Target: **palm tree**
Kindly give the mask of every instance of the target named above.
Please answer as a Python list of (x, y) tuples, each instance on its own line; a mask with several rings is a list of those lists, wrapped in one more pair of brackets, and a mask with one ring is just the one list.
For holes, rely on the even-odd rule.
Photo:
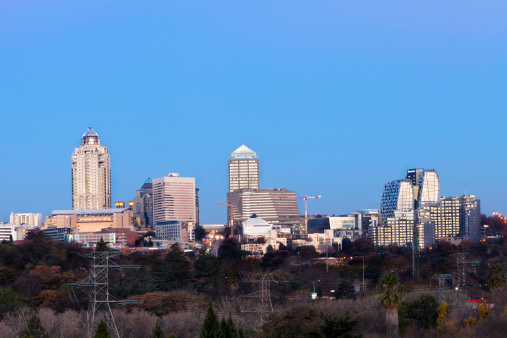
[(402, 298), (401, 292), (402, 288), (399, 277), (398, 275), (391, 273), (386, 273), (380, 278), (376, 288), (380, 304), (386, 311), (386, 317), (387, 335), (391, 337), (397, 337), (399, 332), (398, 325), (399, 325), (398, 312), (398, 307), (401, 302)]

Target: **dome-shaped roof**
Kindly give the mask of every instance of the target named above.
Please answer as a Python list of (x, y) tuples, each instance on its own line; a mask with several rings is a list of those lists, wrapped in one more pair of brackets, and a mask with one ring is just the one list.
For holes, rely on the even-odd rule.
[(230, 160), (247, 159), (257, 159), (257, 157), (256, 153), (247, 147), (243, 144), (243, 145), (234, 151), (230, 156)]
[(100, 144), (99, 136), (93, 129), (93, 127), (88, 127), (88, 131), (86, 131), (83, 135), (82, 140), (82, 144)]

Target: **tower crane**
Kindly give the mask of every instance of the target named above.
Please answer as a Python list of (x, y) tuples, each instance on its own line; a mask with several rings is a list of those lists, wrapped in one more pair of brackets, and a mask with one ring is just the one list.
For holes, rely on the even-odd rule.
[(300, 199), (304, 200), (305, 204), (305, 220), (304, 233), (306, 236), (308, 232), (307, 227), (308, 216), (307, 209), (307, 203), (308, 199), (317, 199), (321, 198), (321, 195), (315, 196), (309, 196), (306, 195), (302, 196), (297, 196), (298, 199)]

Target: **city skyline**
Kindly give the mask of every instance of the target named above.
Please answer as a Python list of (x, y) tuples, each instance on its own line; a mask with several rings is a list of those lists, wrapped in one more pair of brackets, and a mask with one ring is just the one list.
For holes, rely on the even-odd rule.
[(86, 127), (94, 126), (111, 155), (112, 202), (130, 201), (147, 177), (161, 177), (172, 171), (196, 179), (200, 201), (201, 223), (224, 223), (227, 210), (216, 202), (223, 202), (228, 188), (227, 158), (243, 143), (259, 154), (261, 187), (290, 189), (298, 195), (323, 195), (322, 199), (309, 204), (309, 213), (345, 214), (364, 208), (379, 208), (383, 183), (402, 177), (409, 168), (436, 168), (442, 181), (441, 196), (478, 195), (483, 213), (506, 212), (507, 198), (503, 191), (507, 184), (504, 127), (507, 121), (505, 89), (507, 40), (506, 3), (428, 2), (421, 4), (365, 1), (360, 3), (323, 2), (318, 5), (296, 1), (243, 3), (169, 3), (157, 0), (148, 5), (127, 1), (121, 4), (97, 2), (72, 3), (57, 1), (47, 4), (0, 3), (0, 114), (3, 126), (1, 181), (4, 192), (0, 197), (0, 221), (8, 221), (11, 211), (49, 214), (54, 209), (71, 209), (69, 156)]

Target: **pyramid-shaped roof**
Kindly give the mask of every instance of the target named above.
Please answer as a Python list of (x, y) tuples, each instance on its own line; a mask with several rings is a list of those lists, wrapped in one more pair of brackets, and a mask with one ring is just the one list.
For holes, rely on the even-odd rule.
[(247, 147), (243, 144), (230, 155), (230, 160), (249, 159), (257, 159), (257, 157), (256, 153)]

